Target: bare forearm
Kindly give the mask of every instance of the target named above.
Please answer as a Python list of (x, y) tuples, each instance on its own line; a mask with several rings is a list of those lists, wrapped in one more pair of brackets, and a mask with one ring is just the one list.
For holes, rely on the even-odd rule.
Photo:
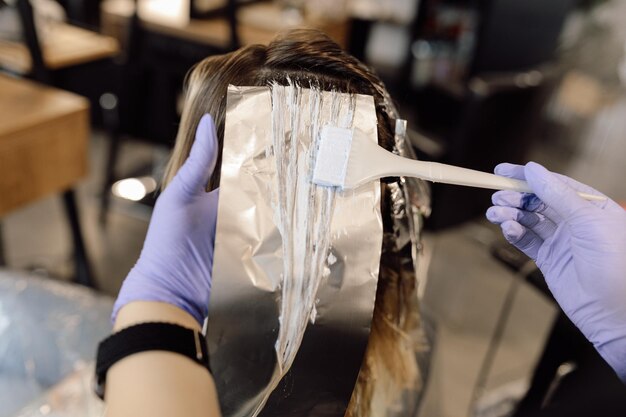
[[(158, 351), (148, 351), (126, 357), (111, 367), (107, 375), (106, 393), (107, 417), (144, 416), (156, 417), (165, 416), (206, 417), (221, 416), (219, 409), (215, 387), (212, 377), (205, 368), (182, 356), (174, 353)], [(200, 331), (198, 323), (190, 314), (177, 307), (168, 304), (155, 302), (133, 302), (121, 309), (116, 319), (114, 331), (118, 331), (126, 327), (145, 322), (169, 322)]]

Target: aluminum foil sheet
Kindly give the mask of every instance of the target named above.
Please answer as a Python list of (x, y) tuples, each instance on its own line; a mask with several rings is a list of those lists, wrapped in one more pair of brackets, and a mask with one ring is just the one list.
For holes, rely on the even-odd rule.
[(372, 96), (354, 95), (288, 86), (273, 85), (269, 87), (229, 87), (228, 93), (213, 274), (213, 284), (207, 335), (212, 365), (223, 414), (227, 416), (343, 416), (348, 406), (363, 359), (369, 336), (378, 278), (383, 234), (380, 183), (373, 182), (353, 191), (341, 192), (334, 188), (316, 186), (311, 181), (320, 130), (327, 124), (360, 130), (373, 141), (377, 140), (376, 112)]

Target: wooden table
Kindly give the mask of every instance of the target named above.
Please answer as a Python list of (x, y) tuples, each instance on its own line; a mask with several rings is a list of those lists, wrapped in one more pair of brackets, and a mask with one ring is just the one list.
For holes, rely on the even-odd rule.
[(0, 75), (0, 217), (18, 208), (52, 194), (63, 193), (64, 201), (71, 225), (77, 264), (77, 281), (89, 285), (91, 279), (78, 218), (78, 213), (72, 188), (86, 175), (88, 170), (89, 104), (87, 100), (79, 96), (63, 91), (40, 85), (32, 82)]
[[(242, 45), (257, 44), (268, 44), (279, 31), (293, 27), (308, 27), (322, 30), (342, 46), (346, 46), (348, 27), (346, 21), (334, 22), (319, 20), (305, 20), (297, 25), (290, 25), (286, 23), (277, 6), (271, 3), (267, 4), (262, 3), (255, 5), (245, 6), (240, 9), (238, 15), (238, 31)], [(147, 15), (140, 15), (141, 21), (147, 29), (163, 34), (217, 47), (227, 48), (230, 44), (230, 38), (229, 25), (226, 19), (192, 19), (188, 22), (177, 23), (164, 21)], [(134, 11), (134, 4), (132, 0), (105, 0), (101, 6), (102, 32), (115, 38), (122, 43), (126, 38), (128, 22)]]
[(89, 105), (86, 99), (67, 92), (41, 86), (37, 84), (0, 75), (0, 217), (16, 208), (50, 194), (61, 192), (70, 188), (87, 174), (87, 148), (89, 129)]
[[(44, 61), (48, 69), (55, 70), (106, 58), (112, 57), (118, 54), (120, 50), (117, 39), (63, 23), (59, 23), (51, 28), (44, 38), (40, 39)], [(30, 73), (31, 68), (31, 56), (27, 46), (23, 43), (19, 42), (0, 40), (0, 66), (20, 74)]]

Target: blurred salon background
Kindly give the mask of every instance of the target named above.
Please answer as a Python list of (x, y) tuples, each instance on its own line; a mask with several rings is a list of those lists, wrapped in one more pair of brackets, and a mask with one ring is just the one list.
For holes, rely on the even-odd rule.
[[(95, 345), (110, 332), (109, 314), (114, 297), (141, 249), (163, 170), (174, 141), (180, 114), (182, 86), (186, 72), (203, 57), (233, 51), (243, 45), (268, 42), (281, 30), (302, 26), (320, 29), (380, 74), (408, 123), (411, 143), (420, 158), (491, 172), (497, 163), (536, 161), (597, 188), (620, 203), (626, 201), (626, 0), (0, 0), (0, 417), (100, 416), (104, 406), (90, 392)], [(422, 260), (430, 267), (419, 282), (422, 309), (432, 324), (433, 343), (429, 377), (418, 415), (430, 417), (478, 417), (583, 415), (626, 416), (626, 390), (586, 340), (559, 311), (535, 266), (502, 239), (498, 229), (483, 220), (492, 192), (437, 184), (432, 186), (432, 213), (426, 221)]]

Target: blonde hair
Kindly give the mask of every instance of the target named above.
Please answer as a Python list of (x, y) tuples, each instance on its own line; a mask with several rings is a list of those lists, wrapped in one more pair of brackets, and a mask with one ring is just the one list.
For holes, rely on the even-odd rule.
[[(373, 95), (376, 107), (379, 144), (388, 149), (394, 148), (393, 116), (384, 85), (374, 73), (359, 61), (345, 52), (327, 36), (318, 31), (301, 29), (289, 31), (278, 37), (267, 46), (258, 45), (248, 46), (231, 53), (207, 58), (198, 63), (187, 76), (185, 103), (175, 146), (164, 177), (164, 187), (169, 183), (188, 156), (195, 137), (195, 132), (202, 115), (210, 113), (216, 126), (220, 151), (216, 169), (207, 186), (210, 191), (218, 186), (225, 119), (227, 85), (248, 86), (263, 86), (275, 82), (286, 85), (289, 79), (304, 87), (310, 85), (326, 90)], [(379, 281), (371, 333), (363, 363), (346, 416), (382, 416), (387, 404), (383, 398), (402, 398), (403, 391), (420, 392), (422, 384), (422, 377), (415, 354), (426, 347), (417, 301), (415, 276), (410, 255), (397, 246), (391, 206), (392, 202), (391, 194), (397, 191), (397, 184), (383, 184), (382, 208), (384, 219), (384, 237)]]

